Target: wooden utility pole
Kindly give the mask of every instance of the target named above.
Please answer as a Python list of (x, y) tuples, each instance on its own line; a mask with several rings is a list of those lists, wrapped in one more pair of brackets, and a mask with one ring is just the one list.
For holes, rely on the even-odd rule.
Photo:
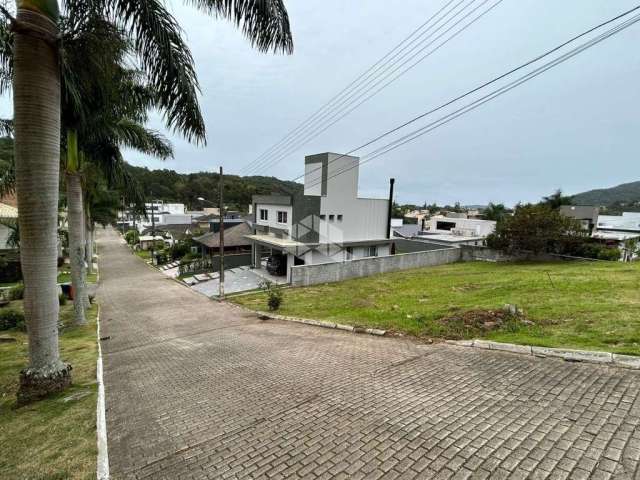
[(223, 187), (223, 168), (221, 165), (219, 173), (219, 214), (220, 224), (219, 235), (220, 239), (219, 246), (219, 263), (220, 267), (219, 278), (219, 298), (224, 299), (224, 210)]

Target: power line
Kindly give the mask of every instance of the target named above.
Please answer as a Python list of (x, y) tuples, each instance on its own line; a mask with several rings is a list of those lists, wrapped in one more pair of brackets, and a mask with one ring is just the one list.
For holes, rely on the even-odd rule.
[[(490, 1), (484, 0), (480, 4), (465, 15), (418, 51), (390, 71), (382, 72), (372, 86), (359, 93), (360, 89), (352, 94), (352, 98), (347, 99), (337, 106), (337, 111), (329, 112), (330, 118), (320, 120), (319, 130), (304, 133), (305, 138), (294, 138), (289, 141), (297, 143), (289, 146), (287, 150), (275, 158), (267, 160), (260, 168), (265, 168), (275, 165), (287, 157), (294, 151), (315, 138), (375, 96), (416, 66), (437, 51), (471, 26), (504, 0), (499, 0), (475, 18), (455, 32), (412, 64), (405, 68), (377, 89), (368, 95), (366, 94), (377, 87), (388, 78), (410, 62), (467, 18)], [(445, 26), (454, 18), (452, 17), (437, 29)], [(300, 133), (298, 137), (304, 134)]]
[[(327, 179), (335, 177), (361, 165), (365, 164), (448, 123), (453, 120), (510, 91), (520, 85), (529, 81), (556, 66), (561, 64), (588, 49), (640, 21), (640, 15), (636, 15), (630, 19), (600, 35), (584, 43), (568, 52), (509, 83), (451, 113), (444, 116), (435, 121), (377, 149), (365, 155), (362, 161), (332, 174)], [(582, 36), (631, 13), (638, 10), (640, 6), (638, 6), (578, 36)], [(321, 183), (317, 182), (307, 186), (308, 189)], [(332, 160), (335, 161), (344, 156), (343, 155)], [(556, 47), (555, 50), (562, 47)]]
[[(278, 163), (289, 155), (295, 150), (315, 138), (333, 125), (379, 93), (402, 76), (441, 48), (476, 22), (504, 0), (499, 0), (479, 15), (450, 36), (438, 45), (420, 57), (417, 61), (405, 68), (379, 88), (367, 96), (367, 93), (375, 88), (400, 69), (409, 63), (445, 35), (490, 1), (484, 0), (479, 5), (467, 13), (427, 44), (407, 58), (406, 54), (399, 59), (399, 65), (391, 64), (392, 70), (383, 71), (373, 79), (374, 83), (370, 86), (371, 81), (366, 82), (354, 91), (337, 105), (332, 107), (333, 111), (326, 112), (316, 121), (319, 125), (313, 124), (308, 126), (296, 134), (280, 147), (280, 152), (274, 152), (268, 157), (262, 160), (254, 169), (263, 169)], [(436, 29), (435, 33), (447, 25), (476, 0), (473, 0)], [(320, 130), (312, 131), (313, 127)], [(368, 86), (363, 91), (363, 86)], [(433, 36), (429, 35), (427, 39)]]
[(339, 98), (360, 80), (366, 76), (409, 40), (413, 37), (443, 11), (456, 0), (449, 0), (445, 5), (413, 31), (406, 37), (383, 56), (328, 101), (324, 104), (315, 112), (295, 128), (288, 134), (269, 148), (253, 161), (243, 167), (243, 170), (262, 158), (299, 129), (305, 125), (328, 106), (332, 104), (335, 100)]

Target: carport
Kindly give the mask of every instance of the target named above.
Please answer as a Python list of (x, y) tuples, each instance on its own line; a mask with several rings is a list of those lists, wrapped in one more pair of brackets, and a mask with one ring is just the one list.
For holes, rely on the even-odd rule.
[(263, 259), (271, 255), (278, 253), (282, 254), (286, 259), (286, 281), (290, 283), (291, 273), (290, 266), (300, 264), (300, 257), (310, 249), (309, 245), (286, 238), (281, 238), (271, 235), (266, 235), (254, 234), (245, 236), (251, 243), (252, 249), (252, 268), (259, 269), (263, 269)]

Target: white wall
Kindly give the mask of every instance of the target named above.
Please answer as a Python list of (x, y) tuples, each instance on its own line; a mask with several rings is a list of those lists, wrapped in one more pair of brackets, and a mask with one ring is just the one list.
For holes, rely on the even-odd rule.
[(454, 229), (458, 230), (459, 229), (470, 232), (462, 236), (472, 236), (485, 237), (494, 232), (496, 225), (495, 221), (475, 219), (459, 218), (444, 217), (436, 216), (438, 217), (433, 217), (426, 222), (427, 230), (433, 232), (455, 234), (450, 230), (438, 229), (437, 226), (438, 222), (443, 222), (454, 223), (455, 225)]
[[(258, 204), (256, 206), (256, 224), (263, 226), (291, 231), (292, 219), (292, 206), (280, 205)], [(278, 223), (277, 212), (282, 211), (287, 212), (287, 224)], [(260, 219), (260, 210), (265, 208), (268, 212), (268, 220), (265, 221)]]

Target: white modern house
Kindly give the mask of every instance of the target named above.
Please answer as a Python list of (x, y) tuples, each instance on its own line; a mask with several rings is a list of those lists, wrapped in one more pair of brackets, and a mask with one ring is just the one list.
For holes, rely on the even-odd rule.
[(303, 195), (253, 195), (253, 221), (254, 233), (246, 237), (251, 241), (254, 267), (261, 268), (266, 257), (277, 255), (286, 263), (287, 279), (290, 275), (290, 267), (296, 265), (309, 265), (350, 260), (360, 258), (390, 255), (390, 203), (388, 199), (362, 198), (358, 196), (359, 158), (331, 153), (324, 153), (305, 157), (305, 177)]
[(425, 222), (424, 230), (419, 232), (419, 236), (426, 240), (449, 245), (472, 245), (476, 246), (483, 245), (486, 237), (495, 231), (496, 225), (496, 221), (466, 218), (466, 215), (462, 217), (457, 217), (437, 215)]
[(632, 260), (638, 257), (638, 253), (634, 252), (628, 251), (629, 241), (640, 241), (640, 212), (623, 212), (621, 216), (605, 215), (599, 215), (597, 218), (596, 230), (592, 232), (592, 237), (596, 238), (609, 245), (618, 247), (622, 251), (621, 260), (623, 261)]

